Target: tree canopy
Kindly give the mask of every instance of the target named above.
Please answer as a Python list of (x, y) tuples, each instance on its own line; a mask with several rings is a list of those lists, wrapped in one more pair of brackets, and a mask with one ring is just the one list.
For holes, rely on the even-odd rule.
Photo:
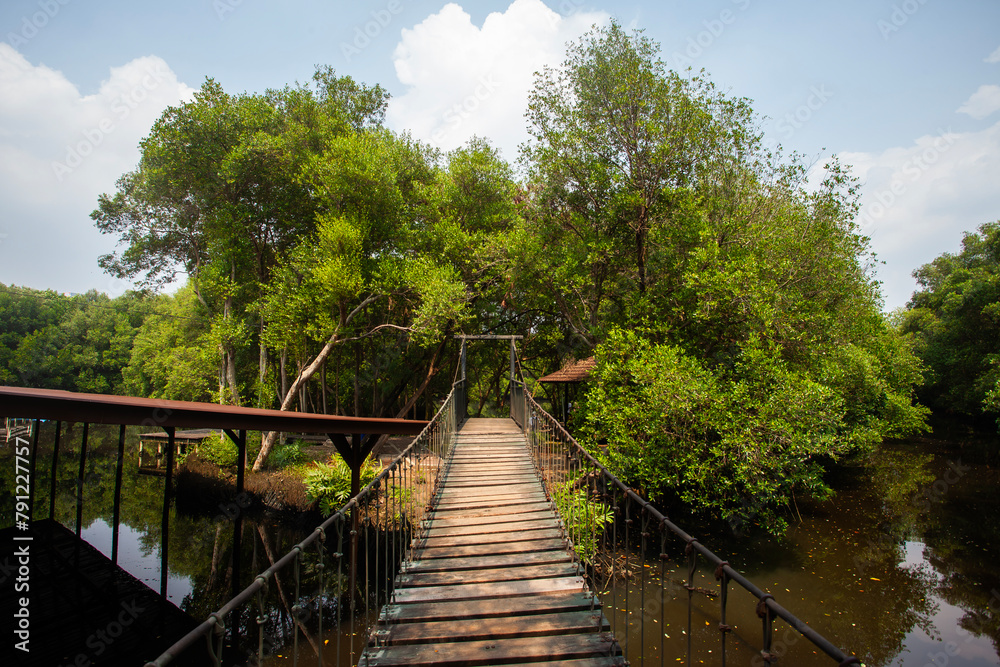
[(926, 382), (922, 395), (923, 400), (936, 409), (959, 415), (997, 419), (1000, 414), (1000, 221), (980, 225), (977, 231), (964, 234), (960, 254), (945, 253), (913, 272), (919, 286), (902, 315), (901, 329), (915, 338), (918, 352), (927, 367)]
[(516, 233), (512, 261), (521, 308), (547, 313), (546, 326), (560, 332), (568, 357), (596, 353), (598, 364), (576, 422), (583, 436), (623, 479), (656, 497), (675, 498), (735, 520), (754, 519), (770, 527), (781, 527), (780, 509), (796, 494), (824, 496), (823, 461), (872, 450), (884, 438), (921, 429), (925, 411), (912, 403), (912, 386), (920, 380), (919, 364), (908, 345), (883, 318), (877, 285), (870, 272), (874, 259), (854, 220), (857, 206), (857, 183), (835, 162), (817, 187), (807, 185), (805, 164), (767, 152), (748, 101), (721, 94), (700, 73), (686, 78), (665, 68), (656, 43), (614, 24), (592, 31), (570, 47), (563, 67), (541, 72), (531, 95), (528, 117), (533, 138), (524, 152), (530, 205)]

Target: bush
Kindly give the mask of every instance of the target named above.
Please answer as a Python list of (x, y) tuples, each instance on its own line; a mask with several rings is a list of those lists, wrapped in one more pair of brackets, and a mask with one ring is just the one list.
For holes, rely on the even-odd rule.
[(588, 498), (586, 489), (576, 487), (578, 480), (570, 480), (556, 486), (554, 500), (568, 532), (574, 543), (574, 549), (581, 561), (590, 563), (597, 552), (598, 540), (606, 525), (613, 521), (614, 515), (612, 508), (608, 504), (592, 501)]
[(204, 439), (197, 447), (197, 455), (201, 460), (212, 463), (221, 467), (236, 466), (238, 455), (238, 451), (237, 447), (228, 436), (221, 436), (213, 435)]
[(275, 446), (267, 460), (267, 467), (274, 469), (280, 469), (300, 462), (304, 456), (301, 450), (301, 442), (293, 441), (282, 445)]
[[(345, 504), (350, 499), (351, 483), (351, 469), (339, 455), (335, 454), (330, 457), (329, 463), (318, 462), (305, 473), (303, 481), (306, 485), (308, 499), (312, 502), (319, 501), (319, 507), (324, 515), (332, 514)], [(380, 465), (370, 456), (361, 467), (361, 489), (373, 480), (380, 471)]]

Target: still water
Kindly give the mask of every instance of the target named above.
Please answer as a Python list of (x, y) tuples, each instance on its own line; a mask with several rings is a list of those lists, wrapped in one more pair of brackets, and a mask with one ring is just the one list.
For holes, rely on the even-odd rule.
[[(801, 502), (785, 538), (684, 525), (699, 539), (832, 642), (861, 657), (868, 666), (930, 667), (1000, 665), (1000, 471), (989, 451), (931, 438), (888, 444), (869, 464), (836, 470), (829, 480), (838, 492), (832, 500), (810, 504)], [(309, 533), (318, 517), (280, 517), (240, 509), (240, 567), (233, 571), (234, 504), (223, 498), (184, 498), (169, 513), (167, 598), (201, 620)], [(681, 663), (689, 640), (687, 591), (680, 587), (687, 573), (678, 547), (675, 561), (642, 563), (631, 584), (645, 577), (649, 590), (667, 590), (662, 599), (625, 599), (621, 587), (609, 587), (602, 599), (618, 628), (630, 628), (622, 637), (633, 665), (658, 662), (661, 654)], [(136, 434), (130, 432), (127, 443), (119, 547), (119, 564), (156, 591), (161, 589), (161, 509), (163, 478), (138, 474)], [(92, 427), (83, 490), (82, 535), (99, 550), (110, 555), (117, 427)], [(727, 641), (727, 664), (760, 665), (761, 626), (749, 594), (730, 588), (728, 623), (734, 627)], [(720, 664), (719, 600), (697, 592), (693, 597), (690, 638), (695, 664)], [(75, 527), (80, 427), (64, 430), (56, 476), (56, 518), (71, 529)], [(287, 655), (286, 642), (296, 633), (290, 617), (293, 583), (286, 577), (280, 590), (269, 589), (268, 637), (274, 662)], [(834, 663), (781, 623), (775, 623), (775, 649), (785, 665), (830, 665)], [(37, 470), (36, 517), (48, 515), (52, 425), (43, 428)], [(3, 485), (0, 524), (12, 524), (12, 449), (0, 447)], [(300, 604), (336, 614), (336, 596), (310, 596), (307, 572)], [(350, 636), (360, 643), (364, 627), (355, 627), (339, 637), (328, 632), (308, 639), (332, 647)], [(695, 584), (709, 591), (718, 589), (713, 575), (703, 567)], [(248, 612), (244, 621), (246, 631), (257, 629)]]
[[(799, 502), (799, 513), (783, 540), (760, 534), (733, 536), (722, 530), (695, 535), (811, 627), (870, 666), (931, 667), (979, 667), (1000, 663), (1000, 472), (984, 453), (931, 438), (888, 444), (868, 465), (838, 469), (830, 478), (838, 492), (831, 501), (809, 504)], [(661, 587), (668, 591), (663, 600), (637, 599), (635, 582), (627, 605), (623, 586), (612, 587), (604, 597), (608, 608), (614, 610), (616, 627), (629, 623), (629, 655), (633, 665), (666, 654), (668, 661), (685, 655), (688, 642), (688, 592), (681, 587), (688, 573), (678, 544), (675, 557), (663, 567), (649, 559), (642, 564), (648, 590)], [(727, 640), (727, 664), (761, 665), (762, 628), (752, 597), (731, 584), (727, 620), (734, 630)], [(693, 597), (691, 641), (694, 664), (720, 664), (719, 599), (696, 593)], [(783, 622), (775, 623), (774, 650), (786, 665), (828, 665), (835, 664)], [(719, 590), (713, 574), (702, 566), (694, 584), (710, 592)]]

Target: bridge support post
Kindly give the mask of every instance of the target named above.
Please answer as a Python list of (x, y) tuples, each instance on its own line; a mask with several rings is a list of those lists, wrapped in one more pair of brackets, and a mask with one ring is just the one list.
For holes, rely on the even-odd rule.
[[(360, 472), (364, 462), (371, 453), (378, 437), (366, 437), (362, 434), (352, 434), (349, 442), (345, 434), (328, 434), (336, 448), (351, 470), (351, 498), (357, 496), (360, 491)], [(349, 590), (352, 618), (355, 608), (360, 517), (360, 508), (356, 505), (351, 509), (350, 525), (351, 525), (348, 560), (349, 568)]]
[(176, 442), (175, 441), (176, 427), (167, 425), (164, 429), (168, 435), (167, 462), (163, 500), (163, 509), (161, 523), (161, 580), (160, 593), (163, 598), (167, 598), (168, 570), (169, 530), (169, 513), (172, 496), (173, 468)]

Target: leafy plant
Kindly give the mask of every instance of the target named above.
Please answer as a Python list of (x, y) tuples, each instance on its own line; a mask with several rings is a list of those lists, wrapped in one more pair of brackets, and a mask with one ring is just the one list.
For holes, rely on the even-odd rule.
[[(339, 455), (333, 454), (328, 463), (317, 462), (314, 467), (307, 470), (303, 478), (307, 491), (307, 496), (310, 501), (319, 501), (320, 508), (324, 515), (329, 515), (336, 511), (350, 499), (351, 485), (351, 469)], [(370, 457), (361, 465), (360, 483), (362, 488), (373, 480), (380, 470), (379, 464)]]
[(224, 436), (213, 435), (206, 438), (199, 443), (197, 447), (197, 454), (200, 459), (222, 467), (235, 466), (237, 462), (238, 454), (237, 446), (228, 437)]
[(268, 460), (268, 467), (275, 469), (280, 469), (300, 462), (304, 456), (301, 450), (301, 442), (293, 441), (285, 444), (276, 446), (272, 452)]
[(590, 500), (585, 489), (576, 486), (578, 480), (572, 479), (557, 485), (554, 494), (554, 500), (568, 532), (573, 542), (575, 552), (582, 561), (591, 562), (596, 553), (599, 538), (605, 526), (614, 520), (613, 508), (606, 504)]

